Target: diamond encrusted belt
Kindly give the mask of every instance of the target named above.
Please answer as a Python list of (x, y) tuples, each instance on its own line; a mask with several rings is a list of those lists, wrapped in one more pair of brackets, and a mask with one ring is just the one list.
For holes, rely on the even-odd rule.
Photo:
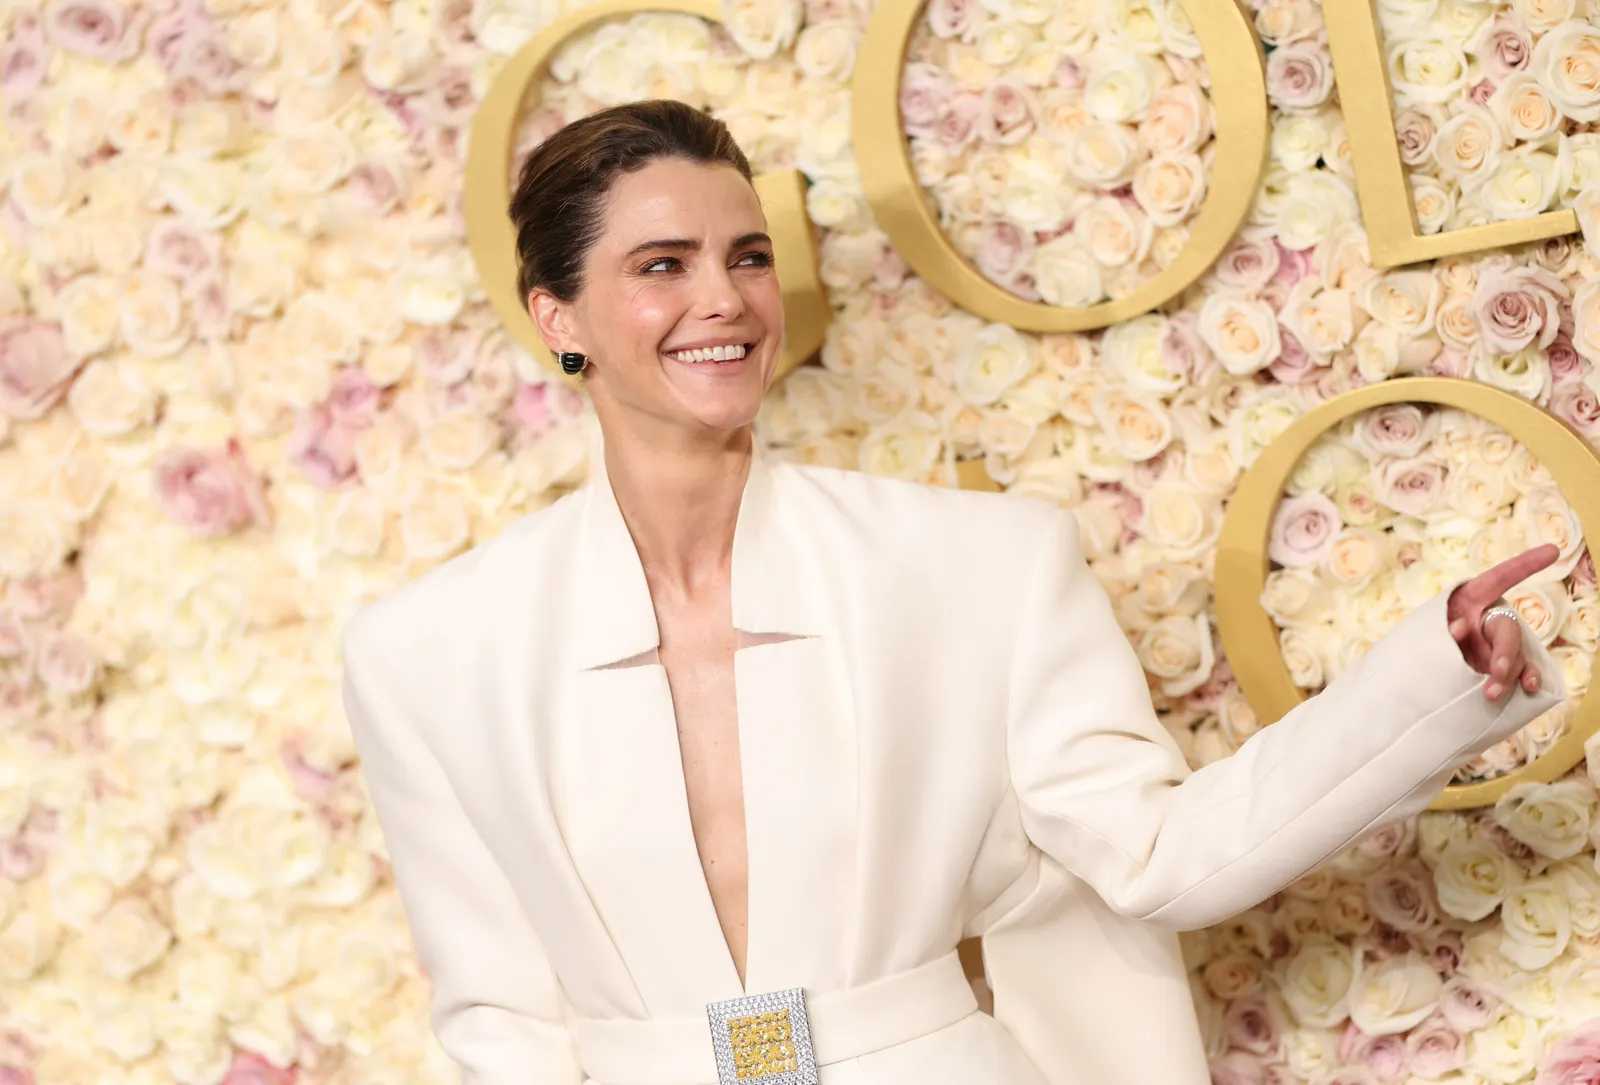
[(955, 952), (927, 964), (846, 991), (810, 992), (797, 989), (747, 996), (707, 1005), (704, 1016), (658, 1020), (577, 1019), (573, 1031), (583, 1072), (599, 1085), (734, 1085), (749, 1081), (765, 1085), (817, 1085), (820, 1068), (920, 1038), (954, 1024), (977, 1011), (978, 1005)]

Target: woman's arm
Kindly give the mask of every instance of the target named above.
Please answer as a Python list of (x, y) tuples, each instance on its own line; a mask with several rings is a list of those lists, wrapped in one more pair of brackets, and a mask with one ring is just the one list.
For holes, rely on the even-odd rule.
[(382, 829), (419, 958), (433, 985), (431, 1020), (442, 1047), (463, 1069), (463, 1085), (576, 1085), (581, 1079), (571, 1037), (563, 1022), (558, 985), (537, 936), (507, 879), (464, 813), (442, 769), (398, 698), (388, 695), (373, 659), (364, 658), (353, 621), (344, 636), (343, 704), (355, 738), (366, 783)]
[(1235, 754), (1192, 773), (1153, 710), (1142, 668), (1116, 621), (1109, 599), (1081, 556), (1073, 517), (1063, 512), (1038, 561), (1018, 635), (1008, 718), (1008, 758), (1027, 833), (1041, 850), (1093, 886), (1114, 911), (1180, 928), (1202, 928), (1255, 905), (1364, 833), (1427, 807), (1463, 761), (1526, 725), (1565, 697), (1559, 668), (1531, 636), (1524, 636), (1523, 653), (1543, 682), (1533, 695), (1517, 684), (1498, 703), (1483, 696), (1484, 678), (1467, 665), (1448, 627), (1446, 592), (1411, 613), (1365, 657), (1317, 695), (1247, 741)]

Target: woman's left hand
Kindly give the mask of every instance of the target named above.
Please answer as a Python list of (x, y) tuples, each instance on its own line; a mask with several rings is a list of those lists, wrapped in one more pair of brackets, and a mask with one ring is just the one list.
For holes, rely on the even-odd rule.
[(1498, 700), (1513, 684), (1520, 683), (1530, 695), (1539, 689), (1540, 676), (1536, 668), (1524, 660), (1520, 623), (1508, 617), (1494, 616), (1486, 624), (1484, 617), (1486, 611), (1503, 603), (1504, 594), (1527, 578), (1548, 567), (1559, 557), (1559, 548), (1552, 544), (1543, 544), (1502, 562), (1454, 589), (1447, 605), (1450, 632), (1460, 646), (1464, 659), (1473, 670), (1490, 678), (1483, 691), (1490, 701)]

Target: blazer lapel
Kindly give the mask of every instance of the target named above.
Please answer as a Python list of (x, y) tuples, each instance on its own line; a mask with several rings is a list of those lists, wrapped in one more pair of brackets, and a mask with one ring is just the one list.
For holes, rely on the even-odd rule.
[[(594, 479), (586, 494), (567, 618), (571, 628), (570, 681), (575, 699), (560, 724), (563, 824), (575, 864), (651, 1015), (699, 1013), (705, 1003), (743, 993), (712, 904), (693, 837), (667, 672), (653, 657), (660, 638), (644, 572), (599, 456)], [(761, 641), (736, 653), (735, 668), (750, 875), (748, 989), (833, 982), (836, 969), (822, 959), (846, 944), (848, 885), (852, 878), (855, 806), (854, 729), (824, 610), (787, 522), (773, 468), (757, 453), (741, 499), (732, 554), (732, 615), (735, 628)]]

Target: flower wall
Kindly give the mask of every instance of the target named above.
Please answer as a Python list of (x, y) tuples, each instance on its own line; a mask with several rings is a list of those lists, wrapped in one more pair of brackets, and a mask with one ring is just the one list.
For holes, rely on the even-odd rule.
[[(0, 973), (0, 1085), (414, 1085), (455, 1079), (427, 1032), (426, 997), (338, 702), (337, 631), (354, 609), (583, 483), (586, 405), (510, 344), (484, 299), (465, 245), (459, 206), (467, 125), (505, 58), (566, 9), (563, 0), (14, 0), (0, 9)], [(1241, 470), (1310, 406), (1359, 385), (1413, 373), (1471, 377), (1532, 400), (1600, 439), (1600, 255), (1577, 238), (1379, 274), (1369, 264), (1320, 10), (1312, 0), (1265, 0), (1249, 7), (1267, 49), (1273, 159), (1250, 221), (1209, 275), (1167, 311), (1090, 335), (1029, 335), (964, 314), (913, 276), (872, 220), (850, 145), (849, 79), (870, 7), (852, 0), (738, 0), (718, 28), (681, 16), (642, 16), (607, 26), (566, 47), (523, 118), (522, 150), (570, 119), (610, 103), (664, 94), (705, 104), (729, 123), (758, 170), (801, 169), (835, 315), (821, 359), (776, 387), (759, 421), (762, 440), (792, 458), (953, 485), (955, 461), (977, 458), (1013, 493), (1075, 508), (1089, 554), (1149, 675), (1157, 707), (1196, 766), (1224, 756), (1258, 728), (1216, 641), (1208, 572), (1225, 501)], [(1600, 818), (1588, 770), (1519, 789), (1491, 810), (1423, 816), (1359, 844), (1256, 910), (1185, 941), (1219, 1085), (1585, 1084), (1600, 1079)], [(1213, 146), (1205, 62), (1180, 7), (1166, 0), (934, 0), (923, 15), (905, 70), (901, 113), (918, 176), (950, 235), (987, 277), (1021, 296), (1074, 306), (1124, 294), (1175, 258), (1205, 191)], [(1318, 689), (1422, 598), (1533, 541), (1558, 542), (1562, 562), (1512, 599), (1582, 692), (1600, 629), (1595, 570), (1571, 513), (1542, 466), (1506, 434), (1461, 412), (1397, 405), (1349, 421), (1307, 454), (1278, 512), (1266, 606), (1298, 684)], [(1426, 231), (1575, 207), (1592, 224), (1600, 191), (1600, 37), (1593, 0), (1382, 0), (1403, 152)], [(1570, 703), (1462, 770), (1464, 780), (1501, 776), (1545, 750), (1566, 727)]]

